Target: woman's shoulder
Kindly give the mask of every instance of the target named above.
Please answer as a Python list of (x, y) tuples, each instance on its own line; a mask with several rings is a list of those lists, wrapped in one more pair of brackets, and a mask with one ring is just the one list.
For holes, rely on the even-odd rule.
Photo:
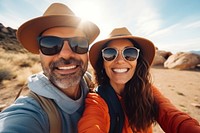
[(90, 99), (96, 101), (103, 102), (104, 100), (98, 93), (94, 92), (89, 92), (87, 96), (87, 99)]
[(94, 105), (95, 105), (99, 107), (104, 108), (104, 110), (108, 110), (108, 107), (105, 101), (104, 100), (98, 93), (94, 92), (92, 92), (88, 93), (88, 94), (85, 101), (86, 103), (86, 105), (91, 105), (89, 106)]

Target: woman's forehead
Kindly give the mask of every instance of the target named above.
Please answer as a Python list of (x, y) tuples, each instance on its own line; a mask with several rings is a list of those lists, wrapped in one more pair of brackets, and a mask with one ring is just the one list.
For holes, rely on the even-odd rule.
[(108, 47), (121, 47), (134, 46), (134, 44), (128, 39), (117, 39), (110, 41), (108, 45)]

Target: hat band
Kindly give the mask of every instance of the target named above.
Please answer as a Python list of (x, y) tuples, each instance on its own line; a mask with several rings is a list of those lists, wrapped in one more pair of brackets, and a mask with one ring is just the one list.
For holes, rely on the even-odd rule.
[(126, 36), (131, 36), (131, 34), (119, 34), (117, 35), (112, 35), (109, 37), (113, 37)]

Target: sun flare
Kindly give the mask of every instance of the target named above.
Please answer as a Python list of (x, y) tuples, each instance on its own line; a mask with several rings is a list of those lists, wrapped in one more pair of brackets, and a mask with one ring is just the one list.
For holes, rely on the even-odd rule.
[(96, 2), (94, 1), (95, 2), (87, 1), (80, 1), (79, 4), (78, 4), (74, 6), (74, 10), (77, 16), (81, 17), (83, 19), (91, 21), (97, 24), (103, 23), (103, 20), (100, 19), (101, 12), (103, 8), (101, 5), (101, 3), (97, 3), (97, 0)]

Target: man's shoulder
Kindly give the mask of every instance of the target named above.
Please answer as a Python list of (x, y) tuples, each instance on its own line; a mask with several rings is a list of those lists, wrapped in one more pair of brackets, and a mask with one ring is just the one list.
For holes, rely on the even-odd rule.
[[(3, 127), (0, 131), (13, 131), (14, 129), (18, 131), (39, 132), (43, 132), (47, 130), (48, 128), (48, 117), (47, 115), (42, 109), (37, 101), (30, 97), (26, 96), (20, 96), (15, 102), (3, 110), (0, 114), (0, 129), (3, 125)], [(2, 123), (10, 123), (6, 125), (5, 125)], [(30, 126), (31, 124), (31, 128)]]
[(21, 112), (26, 113), (39, 113), (44, 115), (45, 113), (42, 109), (40, 105), (34, 98), (27, 96), (21, 96), (17, 99), (16, 100), (15, 102), (14, 102), (2, 111), (2, 113), (5, 112), (13, 112), (18, 113), (16, 112), (23, 113)]

